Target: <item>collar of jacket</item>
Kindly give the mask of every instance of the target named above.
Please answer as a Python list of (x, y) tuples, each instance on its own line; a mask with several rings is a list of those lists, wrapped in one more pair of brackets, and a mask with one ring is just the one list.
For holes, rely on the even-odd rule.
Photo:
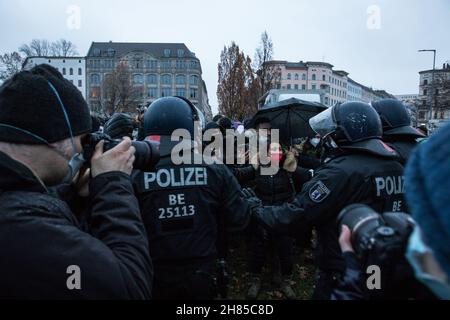
[(0, 151), (0, 191), (30, 191), (35, 192), (46, 193), (47, 189), (41, 181), (28, 167), (21, 163), (13, 159), (4, 153)]

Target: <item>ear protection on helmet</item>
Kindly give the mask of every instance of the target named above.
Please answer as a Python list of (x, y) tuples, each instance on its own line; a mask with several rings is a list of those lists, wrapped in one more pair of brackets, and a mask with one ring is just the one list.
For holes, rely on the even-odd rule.
[(190, 107), (191, 108), (194, 122), (196, 121), (200, 121), (200, 118), (198, 112), (196, 108), (191, 101), (184, 97), (176, 96), (174, 97), (181, 99), (187, 103)]

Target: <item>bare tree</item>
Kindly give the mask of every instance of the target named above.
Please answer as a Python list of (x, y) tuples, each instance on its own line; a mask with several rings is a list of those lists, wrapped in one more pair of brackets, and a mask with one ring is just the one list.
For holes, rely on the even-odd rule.
[(242, 52), (237, 44), (233, 42), (229, 48), (225, 47), (221, 54), (221, 60), (218, 66), (219, 82), (217, 92), (219, 103), (219, 112), (229, 118), (241, 120), (250, 115), (256, 107), (251, 105), (250, 92), (250, 88), (254, 79), (253, 72), (251, 66), (251, 59)]
[(34, 39), (28, 44), (24, 44), (19, 48), (19, 52), (23, 53), (27, 57), (33, 56), (42, 57), (49, 56), (68, 57), (78, 55), (76, 47), (72, 42), (65, 39), (61, 39), (57, 41), (51, 43), (47, 40), (43, 39)]
[(131, 78), (131, 73), (127, 64), (125, 63), (120, 63), (111, 75), (106, 76), (101, 85), (100, 104), (101, 113), (108, 115), (111, 115), (117, 112), (134, 112), (139, 105), (143, 103), (143, 87), (134, 85)]
[(75, 45), (72, 42), (65, 39), (61, 39), (51, 44), (51, 52), (53, 56), (64, 57), (69, 57), (78, 55), (78, 52)]
[(46, 40), (34, 39), (28, 44), (24, 44), (19, 48), (19, 52), (24, 54), (26, 57), (35, 56), (40, 57), (49, 56), (51, 53), (51, 46), (49, 42)]
[(259, 80), (259, 96), (263, 96), (266, 92), (272, 89), (277, 87), (281, 82), (281, 72), (278, 66), (270, 63), (273, 59), (274, 51), (274, 46), (272, 41), (267, 32), (268, 31), (264, 31), (261, 36), (260, 46), (256, 49), (255, 60), (254, 68)]
[(17, 52), (13, 52), (11, 53), (6, 53), (2, 55), (0, 55), (0, 80), (4, 81), (20, 71), (22, 69), (23, 59), (21, 55)]

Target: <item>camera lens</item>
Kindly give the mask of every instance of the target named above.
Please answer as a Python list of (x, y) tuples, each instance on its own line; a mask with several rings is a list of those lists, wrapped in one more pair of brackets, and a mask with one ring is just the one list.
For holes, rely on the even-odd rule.
[(159, 161), (160, 159), (160, 155), (158, 150), (156, 144), (150, 141), (136, 141), (132, 143), (132, 144), (136, 150), (135, 155), (135, 161), (133, 165), (135, 169), (146, 171), (152, 171)]
[(345, 225), (349, 227), (352, 232), (352, 242), (357, 253), (360, 254), (370, 246), (371, 239), (374, 234), (383, 224), (380, 219), (380, 215), (371, 208), (365, 205), (359, 204), (355, 204), (347, 207), (339, 214), (338, 220), (339, 226)]

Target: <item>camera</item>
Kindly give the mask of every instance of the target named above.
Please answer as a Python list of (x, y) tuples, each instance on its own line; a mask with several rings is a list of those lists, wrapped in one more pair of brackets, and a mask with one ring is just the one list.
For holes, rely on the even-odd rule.
[(391, 212), (379, 214), (366, 205), (360, 204), (354, 204), (343, 209), (339, 215), (338, 220), (339, 226), (347, 225), (352, 232), (352, 243), (358, 257), (367, 259), (372, 255), (376, 255), (375, 259), (387, 259), (388, 256), (395, 255), (397, 251), (404, 252), (409, 238), (415, 226), (415, 222), (408, 214), (399, 212)]
[(405, 299), (421, 297), (428, 297), (428, 290), (415, 279), (413, 271), (406, 259), (405, 254), (409, 238), (415, 226), (415, 222), (408, 214), (399, 212), (378, 213), (368, 206), (360, 204), (353, 204), (342, 210), (338, 218), (338, 223), (340, 227), (347, 225), (352, 232), (351, 241), (361, 267), (365, 270), (370, 266), (377, 266), (381, 272), (381, 286), (382, 290), (372, 290), (370, 293), (371, 299)]
[[(160, 154), (156, 143), (149, 141), (133, 141), (132, 145), (135, 149), (135, 160), (133, 164), (134, 169), (137, 169), (143, 171), (153, 171), (160, 159)], [(94, 153), (96, 145), (103, 140), (105, 141), (103, 151), (106, 152), (112, 149), (121, 143), (123, 141), (114, 139), (104, 133), (99, 132), (90, 134), (82, 140), (83, 154), (85, 159), (90, 161)]]

